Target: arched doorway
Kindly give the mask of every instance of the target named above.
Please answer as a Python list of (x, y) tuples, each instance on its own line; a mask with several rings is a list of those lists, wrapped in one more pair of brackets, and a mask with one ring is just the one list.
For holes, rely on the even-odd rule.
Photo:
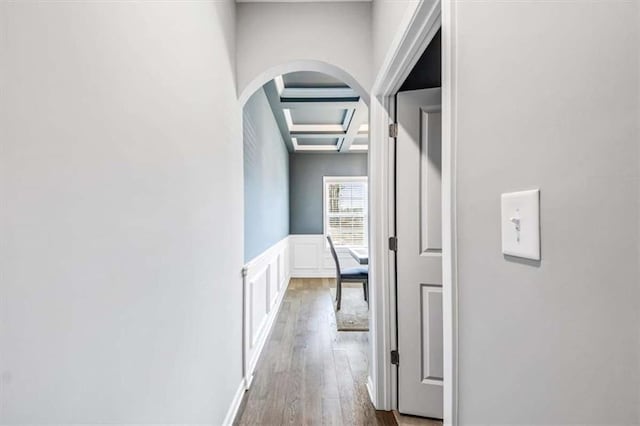
[(275, 66), (265, 70), (254, 78), (241, 92), (238, 97), (241, 107), (243, 107), (251, 96), (255, 92), (266, 83), (278, 76), (289, 73), (301, 71), (312, 71), (326, 74), (342, 81), (358, 92), (362, 99), (368, 106), (370, 102), (369, 92), (363, 88), (361, 84), (350, 74), (345, 71), (341, 68), (332, 64), (316, 60), (300, 60), (290, 62)]
[[(280, 302), (284, 296), (283, 285), (283, 271), (290, 271), (288, 260), (291, 256), (287, 252), (290, 243), (277, 242), (272, 248), (256, 250), (249, 255), (245, 252), (244, 291), (244, 350), (245, 382), (248, 390), (252, 382), (255, 369), (263, 347), (267, 342), (267, 336), (275, 320)], [(319, 61), (297, 61), (269, 68), (257, 76), (239, 93), (239, 102), (245, 109), (254, 103), (254, 95), (269, 85), (276, 87), (275, 80), (298, 73), (316, 73), (328, 76), (343, 83), (345, 87), (338, 88), (344, 95), (332, 97), (324, 102), (365, 103), (365, 111), (366, 131), (368, 136), (368, 116), (369, 94), (353, 77), (339, 67)], [(323, 278), (322, 273), (333, 267), (326, 259), (333, 263), (329, 249), (325, 247), (326, 221), (325, 216), (325, 231), (321, 230), (313, 241), (303, 241), (300, 245), (306, 251), (296, 252), (293, 257), (297, 256), (311, 258), (315, 257), (319, 260), (320, 268), (308, 267), (312, 277)], [(322, 179), (327, 175), (343, 175), (333, 170), (314, 177), (323, 187), (336, 183), (327, 183)], [(243, 112), (243, 129), (255, 133), (260, 133), (261, 129), (256, 130), (252, 124), (246, 120), (246, 112)], [(336, 159), (340, 154), (340, 147), (333, 149), (307, 149), (311, 151), (332, 151)], [(365, 374), (362, 378), (362, 393), (366, 397), (367, 375), (368, 371), (359, 372)], [(245, 199), (245, 219), (248, 211), (256, 209)], [(293, 132), (291, 122), (296, 122), (296, 118), (292, 111), (293, 119), (283, 125)], [(282, 90), (277, 90), (277, 103), (288, 97), (282, 95)], [(364, 172), (366, 180), (368, 165), (368, 156), (364, 157)], [(255, 300), (259, 300), (258, 315), (253, 313)], [(317, 195), (322, 199), (328, 192), (320, 190)], [(370, 351), (367, 346), (365, 357), (370, 360)], [(363, 203), (368, 213), (368, 196)], [(345, 111), (345, 123), (352, 115)], [(349, 90), (356, 93), (355, 100), (349, 94)], [(266, 312), (262, 304), (266, 294)], [(288, 86), (283, 89), (302, 89)], [(365, 182), (365, 194), (368, 194), (368, 188)], [(309, 157), (313, 157), (316, 153), (308, 153)], [(362, 295), (362, 289), (358, 289), (358, 295)], [(368, 315), (365, 299), (365, 315)], [(328, 126), (344, 125), (335, 123)], [(245, 247), (249, 246), (245, 237)], [(335, 145), (340, 144), (338, 137)], [(344, 154), (356, 154), (351, 151)], [(346, 127), (340, 131), (347, 132)], [(247, 179), (245, 168), (245, 184)], [(300, 126), (310, 126), (308, 123)], [(343, 253), (348, 253), (345, 247)], [(330, 89), (338, 90), (335, 86)], [(264, 292), (260, 287), (266, 288)], [(299, 147), (294, 146), (294, 151)], [(252, 154), (257, 151), (252, 149)], [(345, 178), (351, 176), (339, 176)], [(264, 257), (261, 253), (267, 253)], [(268, 92), (265, 97), (269, 97)]]

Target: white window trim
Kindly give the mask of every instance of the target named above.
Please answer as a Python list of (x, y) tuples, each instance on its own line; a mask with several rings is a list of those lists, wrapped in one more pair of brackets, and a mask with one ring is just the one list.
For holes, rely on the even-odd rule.
[[(355, 247), (367, 247), (369, 239), (369, 228), (368, 183), (368, 176), (323, 176), (323, 201), (322, 205), (323, 211), (323, 233), (326, 240), (328, 225), (328, 218), (326, 204), (327, 206), (328, 192), (328, 184), (332, 183), (347, 182), (363, 182), (365, 186), (365, 192), (367, 195), (367, 205), (365, 209), (365, 220), (364, 224), (365, 234), (365, 241), (367, 241), (367, 245), (361, 246), (352, 246)], [(336, 249), (347, 247), (343, 245), (335, 245)]]

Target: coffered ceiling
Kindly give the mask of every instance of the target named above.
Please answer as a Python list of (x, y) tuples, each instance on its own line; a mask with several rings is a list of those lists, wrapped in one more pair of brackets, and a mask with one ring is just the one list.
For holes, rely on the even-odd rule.
[(290, 152), (332, 152), (337, 153), (364, 152), (368, 151), (368, 109), (358, 93), (342, 82), (322, 73), (304, 71), (291, 73), (277, 77), (265, 85), (264, 89), (283, 137)]

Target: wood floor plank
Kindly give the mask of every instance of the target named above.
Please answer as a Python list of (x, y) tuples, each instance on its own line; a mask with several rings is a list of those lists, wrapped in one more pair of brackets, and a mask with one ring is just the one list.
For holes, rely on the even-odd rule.
[(262, 424), (260, 416), (262, 412), (262, 408), (264, 404), (263, 400), (251, 396), (251, 391), (248, 391), (245, 396), (245, 400), (243, 404), (242, 413), (238, 417), (235, 423), (242, 426), (247, 425), (255, 425)]
[(322, 398), (322, 425), (334, 425), (338, 426), (343, 424), (341, 406), (339, 398)]
[(265, 425), (279, 425), (284, 423), (284, 415), (285, 411), (287, 390), (289, 385), (289, 373), (283, 372), (279, 372), (273, 374), (269, 383), (270, 390), (262, 403), (260, 419), (261, 423)]
[(329, 289), (334, 281), (330, 279), (292, 279), (286, 292), (279, 312), (258, 364), (252, 387), (245, 395), (242, 408), (237, 418), (237, 425), (396, 425), (393, 413), (375, 411), (369, 399), (366, 387), (369, 345), (367, 332), (337, 332), (331, 295)]
[(304, 354), (304, 347), (300, 346), (295, 346), (293, 350), (291, 362), (291, 368), (288, 377), (287, 387), (285, 399), (285, 405), (283, 421), (284, 424), (295, 424), (299, 425), (303, 423), (303, 409), (302, 400), (303, 378)]
[(334, 357), (337, 374), (339, 394), (339, 399), (340, 399), (343, 424), (348, 425), (354, 425), (357, 417), (356, 412), (355, 396), (354, 391), (355, 386), (348, 362), (346, 351), (342, 350), (334, 350)]

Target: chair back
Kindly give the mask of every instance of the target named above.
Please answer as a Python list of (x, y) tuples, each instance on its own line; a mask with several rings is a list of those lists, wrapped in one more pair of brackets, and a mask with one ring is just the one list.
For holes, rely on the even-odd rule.
[(336, 267), (337, 277), (338, 281), (341, 274), (341, 273), (339, 261), (333, 242), (330, 235), (327, 235), (326, 237), (329, 243), (331, 253), (334, 260)]

